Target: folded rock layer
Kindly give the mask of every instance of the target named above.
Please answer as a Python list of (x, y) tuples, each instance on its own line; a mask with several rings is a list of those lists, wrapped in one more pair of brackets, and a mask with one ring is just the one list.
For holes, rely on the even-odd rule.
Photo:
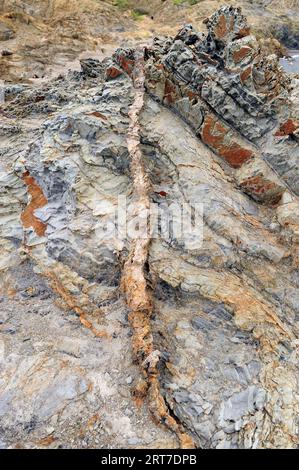
[[(8, 100), (2, 105), (0, 161), (0, 317), (0, 447), (111, 447), (293, 448), (297, 447), (298, 381), (299, 248), (298, 99), (295, 92), (297, 83), (282, 72), (275, 56), (263, 56), (240, 9), (224, 6), (206, 20), (207, 34), (198, 33), (188, 24), (173, 38), (155, 38), (151, 47), (140, 49), (118, 49), (110, 59), (82, 61), (82, 72), (71, 72), (38, 87), (23, 85), (5, 87)], [(188, 233), (178, 233), (175, 228), (185, 207), (191, 221)], [(149, 211), (159, 213), (158, 226), (150, 227)], [(201, 232), (191, 232), (195, 220)]]

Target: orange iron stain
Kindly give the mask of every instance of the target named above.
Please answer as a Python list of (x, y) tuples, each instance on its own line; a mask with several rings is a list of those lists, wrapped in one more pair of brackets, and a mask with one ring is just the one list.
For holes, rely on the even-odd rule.
[(28, 170), (23, 174), (22, 178), (27, 187), (28, 194), (32, 197), (30, 201), (24, 210), (21, 215), (21, 220), (23, 224), (24, 228), (33, 228), (36, 234), (41, 237), (45, 235), (47, 225), (45, 224), (36, 217), (34, 213), (36, 209), (43, 207), (47, 204), (48, 201), (43, 192), (36, 182), (36, 180), (30, 174)]

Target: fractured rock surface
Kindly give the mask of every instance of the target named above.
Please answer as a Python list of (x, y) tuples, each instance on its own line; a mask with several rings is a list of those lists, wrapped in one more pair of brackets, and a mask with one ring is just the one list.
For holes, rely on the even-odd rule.
[[(224, 6), (206, 21), (207, 34), (198, 33), (188, 24), (173, 38), (158, 38), (145, 50), (121, 49), (104, 62), (84, 60), (81, 72), (74, 72), (39, 86), (7, 86), (7, 101), (2, 107), (0, 161), (0, 335), (0, 446), (5, 447), (121, 447), (292, 448), (298, 445), (298, 379), (299, 249), (298, 102), (295, 78), (292, 82), (280, 69), (275, 56), (263, 56), (240, 9)], [(182, 206), (193, 201), (203, 204), (202, 245), (189, 244), (173, 232), (163, 235), (163, 223), (170, 215), (171, 204)], [(136, 214), (147, 223), (146, 209), (151, 205), (162, 213), (160, 232), (143, 241), (114, 229), (121, 216), (118, 204), (125, 199), (130, 207), (127, 224), (133, 226)]]

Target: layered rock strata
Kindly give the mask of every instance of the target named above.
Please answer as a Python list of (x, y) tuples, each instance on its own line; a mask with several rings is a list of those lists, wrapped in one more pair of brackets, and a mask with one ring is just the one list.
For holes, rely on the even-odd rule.
[[(36, 88), (28, 86), (9, 87), (1, 116), (0, 186), (1, 358), (0, 405), (2, 446), (153, 447), (193, 446), (207, 448), (292, 448), (298, 445), (297, 423), (298, 409), (298, 324), (299, 302), (298, 107), (294, 84), (279, 68), (275, 56), (263, 57), (239, 8), (223, 7), (206, 21), (207, 35), (199, 34), (189, 25), (182, 29), (175, 38), (158, 38), (143, 52), (119, 48), (111, 59), (83, 62), (81, 73), (72, 73)], [(171, 207), (191, 207), (194, 202), (203, 204), (202, 243), (193, 245), (170, 230), (165, 236), (163, 225), (171, 216), (174, 224), (178, 215), (171, 212)], [(148, 209), (152, 206), (161, 213), (159, 231), (144, 238), (132, 237), (127, 229), (119, 234), (120, 204), (126, 199), (128, 227), (141, 215), (148, 225)], [(159, 427), (149, 419), (148, 409), (153, 414)]]

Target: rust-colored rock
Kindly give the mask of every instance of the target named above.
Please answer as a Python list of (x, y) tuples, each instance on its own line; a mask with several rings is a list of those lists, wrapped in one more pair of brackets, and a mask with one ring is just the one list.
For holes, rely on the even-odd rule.
[(215, 40), (223, 43), (229, 40), (239, 39), (248, 35), (249, 35), (250, 31), (246, 18), (241, 14), (241, 9), (227, 6), (223, 6), (216, 12), (207, 19), (206, 18), (205, 22), (210, 33)]
[(239, 30), (237, 34), (237, 38), (240, 39), (249, 35), (250, 33), (250, 27), (244, 27)]
[(164, 102), (167, 104), (171, 104), (175, 102), (178, 99), (179, 95), (178, 89), (176, 85), (171, 81), (168, 79), (167, 78), (165, 82), (164, 97)]
[(218, 23), (215, 27), (214, 31), (215, 33), (216, 38), (222, 38), (226, 35), (227, 31), (227, 28), (226, 19), (224, 15), (221, 15), (219, 18)]
[(207, 115), (201, 130), (201, 137), (204, 143), (208, 145), (211, 148), (231, 166), (235, 168), (239, 168), (246, 161), (253, 156), (252, 150), (243, 147), (233, 139), (232, 133), (229, 128), (212, 115)]
[(107, 118), (104, 114), (99, 112), (100, 111), (93, 111), (93, 112), (86, 114), (92, 116), (93, 116), (106, 121), (107, 119)]
[[(0, 352), (1, 372), (0, 395), (1, 432), (0, 447), (109, 447), (176, 448), (295, 448), (297, 444), (298, 383), (296, 319), (299, 311), (299, 202), (297, 126), (298, 114), (298, 93), (290, 91), (275, 57), (265, 58), (252, 36), (237, 41), (247, 23), (238, 8), (225, 6), (210, 18), (207, 36), (187, 26), (174, 38), (155, 38), (152, 47), (120, 49), (111, 59), (84, 61), (80, 71), (46, 83), (11, 88), (14, 95), (2, 103), (3, 113), (0, 171)], [(46, 237), (40, 238), (33, 232), (45, 230), (37, 224), (47, 221)], [(212, 33), (215, 29), (224, 34), (221, 40)], [(247, 57), (243, 46), (253, 47)], [(124, 199), (130, 204), (127, 212), (123, 205)], [(123, 227), (122, 213), (127, 216)]]
[(278, 203), (280, 199), (283, 192), (283, 188), (279, 187), (275, 182), (267, 180), (261, 175), (256, 175), (258, 176), (253, 176), (247, 179), (240, 183), (240, 187), (247, 193), (256, 199), (260, 201), (266, 201), (274, 205)]
[(130, 75), (131, 75), (134, 67), (134, 61), (123, 56), (121, 56), (120, 55), (119, 60), (120, 65), (124, 71)]
[(246, 82), (248, 80), (251, 75), (252, 71), (252, 65), (249, 66), (243, 70), (240, 74), (240, 79), (242, 83)]
[[(145, 268), (148, 258), (151, 241), (150, 237), (134, 239), (130, 253), (123, 267), (122, 286), (127, 304), (130, 310), (128, 317), (133, 331), (133, 350), (135, 358), (141, 368), (147, 387), (144, 382), (141, 387), (141, 394), (136, 391), (137, 404), (141, 399), (147, 388), (150, 410), (156, 423), (165, 425), (176, 434), (181, 448), (196, 448), (195, 442), (185, 431), (181, 424), (170, 415), (167, 405), (160, 389), (158, 364), (160, 360), (160, 352), (154, 349), (154, 342), (151, 327), (151, 319), (153, 312), (152, 290), (148, 285), (145, 275)], [(144, 104), (144, 63), (142, 57), (137, 56), (134, 76), (135, 96), (129, 111), (130, 125), (127, 141), (128, 150), (131, 158), (131, 169), (134, 188), (137, 199), (137, 206), (140, 211), (148, 211), (150, 206), (149, 192), (150, 188), (150, 181), (146, 172), (140, 148), (140, 130), (139, 115)]]
[(114, 66), (111, 66), (106, 69), (106, 78), (108, 79), (112, 79), (116, 78), (121, 75), (123, 74), (122, 70)]

